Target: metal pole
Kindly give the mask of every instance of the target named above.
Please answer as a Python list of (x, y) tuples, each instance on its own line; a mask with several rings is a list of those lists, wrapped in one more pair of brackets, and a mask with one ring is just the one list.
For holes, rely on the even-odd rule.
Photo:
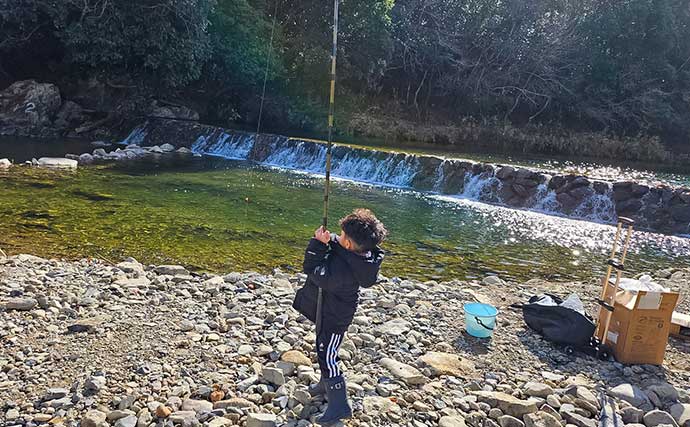
[(271, 31), (270, 42), (268, 51), (267, 56), (267, 63), (264, 76), (262, 93), (260, 105), (260, 109), (257, 122), (257, 126), (256, 137), (260, 134), (263, 111), (264, 107), (265, 97), (267, 82), (268, 75), (271, 63), (271, 59), (273, 43), (274, 39), (275, 29), (277, 14), (278, 4), (278, 0), (275, 0), (274, 10)]
[[(331, 62), (329, 107), (328, 120), (328, 138), (326, 156), (325, 182), (324, 195), (323, 228), (327, 230), (328, 222), (329, 201), (330, 189), (330, 181), (334, 117), (335, 93), (337, 48), (338, 32), (339, 0), (334, 0), (333, 36)], [(316, 326), (317, 335), (320, 333), (322, 324), (322, 303), (323, 297), (321, 288), (319, 288), (317, 301)]]

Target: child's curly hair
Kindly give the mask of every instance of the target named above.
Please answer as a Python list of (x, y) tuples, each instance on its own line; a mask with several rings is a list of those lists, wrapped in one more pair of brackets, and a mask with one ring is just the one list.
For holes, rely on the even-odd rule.
[(370, 210), (361, 208), (355, 210), (350, 214), (340, 220), (340, 225), (345, 234), (363, 251), (371, 250), (384, 241), (388, 234), (388, 232), (384, 225)]

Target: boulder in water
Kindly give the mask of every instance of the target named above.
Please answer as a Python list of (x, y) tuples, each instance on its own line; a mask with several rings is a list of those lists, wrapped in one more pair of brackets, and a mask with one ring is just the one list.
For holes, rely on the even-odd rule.
[(78, 161), (76, 160), (64, 158), (59, 158), (43, 157), (38, 160), (38, 166), (43, 167), (49, 168), (66, 169), (76, 169), (78, 166)]
[(39, 83), (34, 80), (17, 81), (0, 93), (0, 134), (45, 137), (59, 134), (52, 123), (59, 110), (62, 103), (59, 90), (55, 85), (48, 83)]

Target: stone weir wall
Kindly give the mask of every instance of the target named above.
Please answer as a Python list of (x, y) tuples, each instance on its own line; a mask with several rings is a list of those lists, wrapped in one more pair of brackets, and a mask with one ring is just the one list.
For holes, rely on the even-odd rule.
[[(333, 174), (340, 177), (360, 181), (411, 188), (418, 190), (471, 199), (492, 204), (537, 211), (597, 222), (614, 223), (618, 215), (636, 219), (637, 228), (669, 234), (690, 234), (690, 188), (675, 188), (665, 185), (651, 186), (630, 181), (612, 182), (593, 180), (584, 176), (568, 174), (555, 175), (520, 167), (490, 164), (443, 158), (427, 155), (416, 155), (336, 145), (333, 150)], [(258, 135), (189, 122), (154, 120), (136, 128), (124, 142), (129, 144), (150, 145), (171, 144), (177, 147), (187, 147), (198, 153), (252, 161), (264, 164), (318, 173), (323, 171), (325, 160), (325, 146), (317, 142), (266, 134)]]

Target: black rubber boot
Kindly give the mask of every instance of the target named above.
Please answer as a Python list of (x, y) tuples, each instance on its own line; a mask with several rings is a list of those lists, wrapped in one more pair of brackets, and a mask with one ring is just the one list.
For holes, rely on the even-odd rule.
[(320, 379), (319, 383), (310, 386), (308, 390), (309, 393), (312, 398), (314, 398), (325, 395), (326, 393), (326, 388), (325, 383), (323, 379)]
[(316, 421), (323, 426), (329, 426), (336, 423), (340, 420), (350, 418), (352, 415), (352, 411), (347, 398), (346, 384), (342, 376), (335, 377), (325, 380), (326, 390), (328, 401), (328, 405), (325, 413)]

